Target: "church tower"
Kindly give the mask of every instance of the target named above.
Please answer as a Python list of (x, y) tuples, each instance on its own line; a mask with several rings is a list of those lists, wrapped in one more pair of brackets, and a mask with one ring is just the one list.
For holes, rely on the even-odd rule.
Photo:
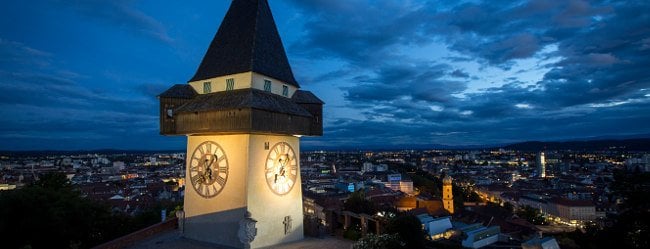
[(446, 176), (443, 180), (443, 190), (442, 192), (443, 196), (442, 201), (443, 199), (443, 208), (449, 212), (451, 214), (455, 213), (454, 212), (454, 207), (452, 189), (452, 179), (450, 176)]
[(538, 153), (536, 163), (538, 176), (541, 178), (545, 178), (546, 176), (546, 165), (545, 154), (543, 151)]
[(231, 5), (194, 76), (185, 84), (175, 85), (160, 95), (160, 124), (161, 134), (169, 136), (187, 136), (184, 212), (184, 237), (191, 239), (234, 248), (261, 248), (303, 239), (303, 220), (300, 163), (300, 136), (322, 136), (322, 101), (312, 93), (301, 89), (293, 74), (267, 0), (233, 0)]

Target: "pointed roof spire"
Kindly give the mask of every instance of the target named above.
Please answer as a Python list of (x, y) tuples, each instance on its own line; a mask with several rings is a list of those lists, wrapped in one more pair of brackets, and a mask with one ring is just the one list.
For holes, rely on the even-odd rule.
[(299, 87), (294, 77), (269, 6), (267, 0), (233, 0), (229, 9), (221, 25), (201, 63), (196, 73), (190, 82), (202, 80), (227, 75), (252, 71), (283, 81), (294, 86)]

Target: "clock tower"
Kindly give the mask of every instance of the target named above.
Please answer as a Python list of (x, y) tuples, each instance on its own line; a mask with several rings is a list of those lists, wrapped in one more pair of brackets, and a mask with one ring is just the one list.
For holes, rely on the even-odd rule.
[(322, 136), (322, 101), (312, 93), (301, 89), (293, 74), (267, 0), (233, 0), (231, 5), (194, 76), (185, 84), (175, 85), (160, 95), (160, 133), (169, 136), (187, 136), (187, 153), (185, 177), (184, 222), (184, 237), (191, 239), (234, 248), (261, 248), (303, 239), (303, 220), (300, 166), (300, 136)]

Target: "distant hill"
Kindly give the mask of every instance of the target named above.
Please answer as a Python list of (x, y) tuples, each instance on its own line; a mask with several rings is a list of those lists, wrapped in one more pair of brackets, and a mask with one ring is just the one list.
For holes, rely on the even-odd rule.
[(99, 149), (97, 150), (54, 150), (32, 151), (0, 151), (0, 155), (30, 156), (37, 156), (60, 155), (72, 155), (95, 154), (105, 155), (126, 154), (146, 154), (169, 153), (185, 153), (185, 150), (162, 150), (158, 151), (150, 150), (128, 150), (106, 149)]
[(316, 151), (320, 150), (329, 151), (384, 151), (419, 150), (476, 150), (487, 149), (506, 145), (463, 145), (455, 146), (451, 145), (435, 144), (424, 144), (402, 145), (388, 145), (384, 144), (380, 145), (376, 145), (368, 144), (370, 145), (354, 146), (345, 145), (337, 146), (301, 146), (301, 151)]
[(631, 139), (617, 140), (613, 139), (601, 140), (575, 141), (553, 142), (543, 142), (535, 141), (512, 144), (502, 148), (513, 150), (528, 151), (555, 150), (565, 150), (588, 151), (616, 150), (637, 151), (650, 151), (650, 138), (638, 138), (636, 139)]

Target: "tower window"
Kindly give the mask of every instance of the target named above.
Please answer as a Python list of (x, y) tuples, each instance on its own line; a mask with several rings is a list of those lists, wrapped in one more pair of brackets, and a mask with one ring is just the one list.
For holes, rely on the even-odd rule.
[(283, 96), (288, 97), (289, 91), (288, 86), (284, 85), (283, 84), (283, 89), (282, 94)]
[(273, 91), (272, 90), (272, 85), (270, 80), (264, 80), (264, 91), (269, 92)]
[(213, 92), (211, 90), (211, 82), (204, 82), (203, 89), (203, 91), (205, 94)]
[(226, 91), (229, 91), (234, 90), (234, 78), (228, 78), (230, 79), (226, 79)]

